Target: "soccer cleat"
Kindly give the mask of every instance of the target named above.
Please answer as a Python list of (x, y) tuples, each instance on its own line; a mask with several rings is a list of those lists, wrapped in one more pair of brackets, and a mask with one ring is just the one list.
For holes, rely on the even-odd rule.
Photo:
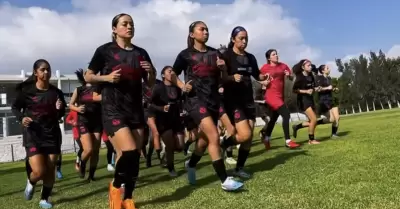
[(61, 172), (62, 171), (58, 171), (56, 172), (57, 178), (58, 179), (62, 179), (63, 177), (63, 176)]
[(127, 199), (122, 202), (122, 207), (125, 209), (136, 209), (135, 204), (133, 200), (134, 199)]
[(221, 182), (221, 186), (223, 190), (228, 191), (235, 191), (240, 189), (245, 185), (241, 182), (237, 181), (232, 178), (234, 177), (228, 177), (222, 184)]
[(232, 165), (236, 165), (237, 163), (237, 162), (234, 158), (230, 157), (227, 157), (225, 161), (226, 161), (227, 164)]
[(244, 169), (238, 169), (240, 170), (235, 170), (234, 173), (235, 176), (242, 178), (247, 179), (251, 178), (251, 174), (248, 173), (243, 170)]
[(109, 186), (109, 205), (110, 209), (122, 209), (122, 203), (121, 194), (121, 190), (119, 188), (115, 188), (111, 182)]
[(53, 207), (53, 206), (49, 201), (45, 200), (40, 200), (39, 205), (41, 208), (45, 209), (49, 209)]
[(300, 147), (300, 144), (299, 144), (292, 140), (288, 141), (290, 142), (286, 142), (286, 147), (290, 148), (291, 149), (297, 148)]
[(28, 178), (26, 187), (24, 193), (24, 195), (26, 200), (31, 200), (33, 198), (34, 190), (35, 187), (30, 182)]
[(189, 184), (193, 185), (196, 184), (196, 169), (194, 168), (189, 167), (189, 161), (188, 159), (185, 163), (185, 167), (188, 173), (187, 174)]

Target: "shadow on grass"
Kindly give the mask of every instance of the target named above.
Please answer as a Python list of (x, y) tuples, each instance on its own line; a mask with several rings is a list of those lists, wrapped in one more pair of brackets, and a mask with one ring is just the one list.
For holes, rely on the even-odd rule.
[[(344, 137), (350, 134), (352, 132), (350, 131), (344, 131), (337, 134), (339, 137)], [(319, 138), (321, 139), (317, 139), (317, 140), (322, 142), (323, 141), (330, 140), (328, 139), (336, 140), (338, 139), (332, 138), (330, 137), (332, 136), (326, 136), (324, 137)]]
[(66, 198), (61, 198), (54, 202), (56, 204), (61, 204), (63, 203), (77, 201), (82, 200), (95, 195), (101, 193), (108, 191), (108, 187), (106, 186), (102, 188), (100, 188), (98, 189), (88, 193), (84, 194), (79, 194), (79, 195)]

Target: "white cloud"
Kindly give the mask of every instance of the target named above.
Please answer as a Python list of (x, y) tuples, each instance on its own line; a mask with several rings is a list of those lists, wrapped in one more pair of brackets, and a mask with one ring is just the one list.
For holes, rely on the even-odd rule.
[(231, 4), (224, 4), (204, 5), (186, 0), (177, 1), (169, 0), (151, 0), (134, 6), (127, 0), (72, 0), (73, 8), (72, 12), (63, 13), (39, 7), (19, 8), (9, 4), (0, 4), (0, 61), (1, 65), (0, 73), (17, 74), (23, 69), (30, 71), (33, 62), (39, 58), (44, 58), (49, 60), (53, 68), (60, 70), (63, 74), (70, 73), (80, 67), (86, 67), (96, 47), (109, 41), (111, 36), (111, 20), (113, 16), (121, 12), (131, 14), (135, 20), (136, 34), (134, 43), (146, 49), (150, 54), (155, 65), (159, 68), (163, 66), (172, 64), (177, 54), (185, 47), (188, 27), (191, 22), (197, 20), (204, 20), (210, 28), (210, 38), (209, 45), (217, 47), (221, 44), (227, 44), (232, 28), (238, 25), (242, 25), (248, 30), (250, 38), (248, 51), (256, 55), (260, 64), (265, 63), (264, 52), (270, 48), (278, 48), (282, 60), (290, 64), (302, 58), (308, 58), (314, 60), (319, 59), (320, 51), (304, 44), (302, 36), (298, 26), (298, 20), (287, 15), (281, 6), (264, 1), (244, 0), (237, 0)]

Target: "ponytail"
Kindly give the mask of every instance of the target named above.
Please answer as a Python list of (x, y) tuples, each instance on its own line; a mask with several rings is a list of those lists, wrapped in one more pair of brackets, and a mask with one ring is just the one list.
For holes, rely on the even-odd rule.
[(75, 71), (75, 73), (79, 82), (79, 84), (80, 82), (82, 86), (86, 84), (86, 82), (84, 78), (84, 73), (83, 69), (77, 69), (79, 70)]
[(234, 44), (231, 40), (228, 45), (228, 48), (231, 49), (233, 48)]
[(194, 40), (191, 36), (190, 38), (190, 33), (187, 38), (187, 47), (190, 48), (194, 46)]
[(113, 31), (111, 36), (112, 42), (115, 42), (116, 40), (116, 35)]
[(24, 81), (18, 84), (17, 83), (16, 90), (17, 92), (22, 91), (22, 89), (28, 85), (32, 85), (36, 82), (36, 78), (34, 74), (33, 74)]

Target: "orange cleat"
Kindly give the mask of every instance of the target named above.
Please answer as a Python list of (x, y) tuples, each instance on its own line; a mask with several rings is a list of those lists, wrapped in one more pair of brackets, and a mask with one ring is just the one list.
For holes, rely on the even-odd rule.
[(135, 204), (133, 200), (134, 199), (127, 199), (123, 201), (122, 204), (124, 209), (136, 209)]
[(111, 182), (109, 186), (109, 203), (110, 209), (122, 209), (122, 203), (121, 194), (121, 190), (119, 188), (115, 188)]

